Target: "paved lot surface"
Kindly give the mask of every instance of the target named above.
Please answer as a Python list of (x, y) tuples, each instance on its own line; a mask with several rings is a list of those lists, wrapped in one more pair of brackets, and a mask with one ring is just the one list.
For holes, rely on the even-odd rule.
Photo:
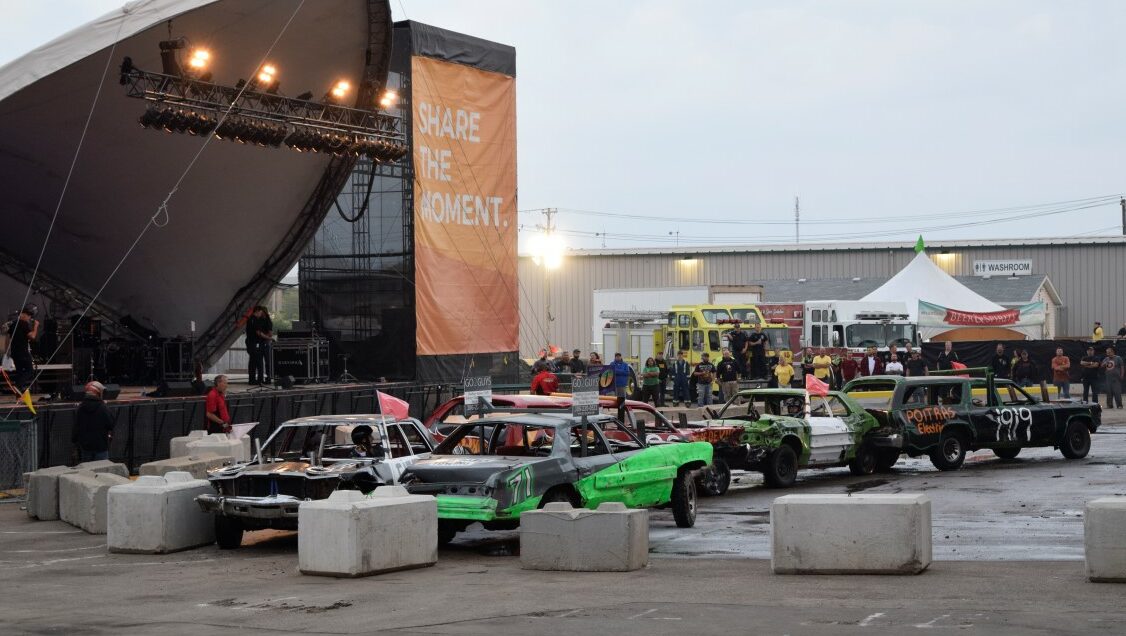
[[(782, 634), (855, 633), (890, 634), (943, 632), (994, 634), (1126, 634), (1126, 585), (1087, 583), (1082, 566), (1082, 503), (1091, 497), (1126, 493), (1126, 427), (1109, 427), (1095, 438), (1089, 459), (1068, 462), (1050, 449), (1028, 452), (1008, 463), (979, 452), (962, 472), (938, 473), (925, 460), (902, 463), (892, 475), (856, 478), (841, 470), (804, 473), (795, 489), (768, 491), (753, 477), (744, 478), (727, 496), (703, 501), (699, 525), (688, 532), (674, 528), (669, 513), (655, 512), (652, 527), (653, 557), (647, 570), (620, 574), (570, 574), (521, 571), (510, 533), (472, 533), (441, 553), (438, 566), (357, 580), (339, 580), (302, 576), (296, 572), (296, 539), (292, 533), (253, 533), (239, 551), (220, 551), (213, 547), (161, 556), (107, 554), (104, 536), (91, 536), (60, 522), (32, 522), (14, 505), (0, 505), (0, 561), (5, 583), (0, 610), (0, 634), (193, 634), (277, 633), (506, 634)], [(789, 492), (851, 492), (925, 491), (934, 499), (935, 564), (919, 576), (774, 576), (769, 571), (767, 509), (773, 497)]]

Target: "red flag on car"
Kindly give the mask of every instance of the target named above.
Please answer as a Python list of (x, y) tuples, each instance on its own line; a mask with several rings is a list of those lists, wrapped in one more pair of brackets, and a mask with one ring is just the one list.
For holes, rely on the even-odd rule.
[(819, 396), (827, 396), (829, 391), (829, 385), (823, 381), (820, 380), (811, 374), (806, 374), (805, 379), (805, 388), (810, 395)]
[(377, 395), (379, 403), (380, 411), (383, 414), (392, 416), (396, 419), (404, 419), (408, 417), (409, 409), (409, 404), (403, 400), (379, 391), (377, 391)]

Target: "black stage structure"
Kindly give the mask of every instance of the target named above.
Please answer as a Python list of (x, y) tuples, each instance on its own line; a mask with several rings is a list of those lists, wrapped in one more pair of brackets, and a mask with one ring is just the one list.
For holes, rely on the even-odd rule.
[[(347, 184), (300, 259), (299, 286), (301, 320), (318, 325), (329, 338), (335, 354), (348, 354), (349, 370), (363, 378), (416, 379), (421, 382), (458, 382), (471, 367), (474, 374), (491, 374), (496, 382), (515, 382), (520, 376), (517, 350), (458, 355), (420, 356), (417, 349), (415, 230), (415, 156), (413, 152), (394, 165), (374, 165), (360, 160)], [(387, 84), (398, 96), (397, 109), (388, 111), (403, 119), (408, 145), (414, 148), (412, 117), (412, 56), (422, 56), (515, 77), (515, 50), (509, 46), (411, 21), (394, 23), (393, 50)], [(340, 372), (340, 355), (333, 355), (333, 377)], [(459, 308), (450, 306), (449, 311), (457, 314)]]
[[(88, 365), (85, 355), (65, 358), (80, 343), (64, 344), (56, 359), (46, 360), (70, 328), (137, 356), (151, 356), (159, 341), (177, 340), (203, 368), (215, 361), (242, 331), (239, 322), (249, 307), (260, 302), (295, 264), (361, 159), (346, 146), (314, 145), (308, 136), (404, 142), (401, 119), (378, 111), (391, 54), (391, 12), (388, 0), (145, 0), (129, 4), (59, 38), (0, 68), (0, 174), (4, 174), (5, 208), (0, 244), (0, 316), (6, 318), (22, 301), (34, 274), (30, 300), (37, 303), (47, 336), (36, 353), (42, 362)], [(169, 66), (169, 52), (182, 56), (199, 47), (211, 51), (206, 73), (188, 73), (185, 57)], [(193, 160), (223, 114), (231, 118), (197, 159)], [(330, 101), (329, 92), (340, 79), (350, 82), (345, 94)], [(267, 67), (276, 74), (271, 82), (257, 79)], [(88, 305), (89, 310), (81, 326), (74, 321)], [(85, 381), (88, 374), (76, 368), (76, 380)], [(138, 384), (153, 378), (130, 378)]]

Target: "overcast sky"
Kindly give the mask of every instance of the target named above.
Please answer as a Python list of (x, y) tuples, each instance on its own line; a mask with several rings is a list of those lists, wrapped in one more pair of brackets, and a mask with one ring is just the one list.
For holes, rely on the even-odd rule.
[[(519, 208), (559, 207), (558, 226), (566, 232), (604, 232), (607, 247), (667, 245), (679, 231), (681, 243), (793, 240), (794, 226), (745, 223), (792, 220), (795, 195), (801, 197), (802, 240), (913, 240), (921, 227), (930, 240), (1118, 233), (1121, 213), (1116, 200), (1095, 201), (1096, 206), (1023, 207), (1126, 193), (1126, 77), (1122, 34), (1126, 32), (1126, 1), (955, 0), (904, 2), (900, 0), (706, 2), (557, 2), (518, 0), (392, 0), (395, 20), (407, 18), (515, 45), (518, 63)], [(0, 64), (123, 3), (119, 0), (0, 0), (4, 13)], [(1007, 223), (957, 227), (969, 221), (1069, 210)], [(597, 248), (603, 238), (571, 233), (568, 244)], [(577, 212), (653, 216), (649, 221)], [(742, 225), (703, 224), (700, 220), (738, 219)], [(1020, 207), (960, 217), (942, 214)], [(540, 215), (525, 211), (521, 223), (536, 224)]]

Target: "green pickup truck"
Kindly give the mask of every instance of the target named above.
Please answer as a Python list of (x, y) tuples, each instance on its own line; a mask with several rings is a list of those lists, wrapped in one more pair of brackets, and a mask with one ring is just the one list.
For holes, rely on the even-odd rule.
[(1101, 424), (1101, 409), (1097, 403), (1038, 401), (1010, 380), (994, 379), (990, 373), (982, 377), (968, 377), (972, 370), (959, 371), (961, 376), (926, 376), (922, 377), (878, 376), (854, 379), (843, 388), (846, 393), (866, 408), (884, 428), (892, 432), (898, 444), (896, 454), (905, 453), (912, 457), (926, 455), (939, 470), (956, 470), (963, 464), (967, 452), (980, 449), (991, 449), (999, 458), (1012, 459), (1025, 447), (1057, 447), (1066, 458), (1077, 459), (1088, 455), (1092, 435)]

